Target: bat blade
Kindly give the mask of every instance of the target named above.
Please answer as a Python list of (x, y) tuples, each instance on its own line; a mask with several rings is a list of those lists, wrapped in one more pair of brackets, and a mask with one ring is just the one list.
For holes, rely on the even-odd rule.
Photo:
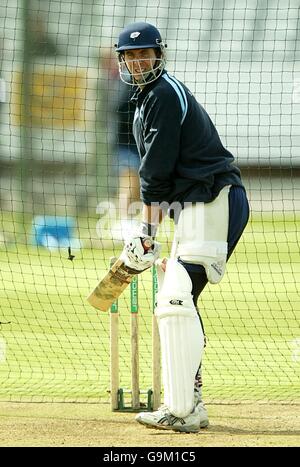
[(116, 300), (130, 283), (132, 279), (136, 274), (136, 271), (129, 268), (125, 265), (124, 261), (119, 258), (111, 267), (107, 274), (105, 276), (88, 296), (87, 301), (94, 307), (102, 311), (107, 311)]

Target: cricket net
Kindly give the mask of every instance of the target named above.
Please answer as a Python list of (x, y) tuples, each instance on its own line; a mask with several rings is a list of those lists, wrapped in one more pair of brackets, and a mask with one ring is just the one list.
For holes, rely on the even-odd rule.
[[(300, 229), (300, 117), (299, 0), (240, 1), (110, 0), (2, 0), (0, 7), (0, 382), (0, 399), (19, 401), (96, 401), (109, 399), (109, 314), (97, 312), (86, 303), (86, 295), (107, 270), (112, 256), (118, 256), (123, 246), (117, 235), (122, 217), (137, 218), (139, 213), (137, 168), (134, 145), (129, 130), (133, 110), (120, 87), (113, 47), (122, 28), (132, 21), (146, 21), (156, 25), (167, 43), (167, 69), (188, 86), (211, 116), (224, 143), (235, 156), (251, 203), (251, 218), (243, 237), (229, 263), (226, 276), (220, 285), (207, 287), (201, 298), (200, 307), (208, 340), (203, 365), (204, 393), (206, 401), (299, 401), (300, 337), (299, 235)], [(139, 284), (140, 387), (144, 389), (151, 387), (151, 320), (153, 304), (151, 271), (141, 277)], [(131, 304), (128, 290), (119, 301), (121, 338), (119, 349), (122, 388), (130, 385), (129, 333)], [(163, 254), (169, 254), (173, 225), (166, 219), (157, 237), (163, 244)]]

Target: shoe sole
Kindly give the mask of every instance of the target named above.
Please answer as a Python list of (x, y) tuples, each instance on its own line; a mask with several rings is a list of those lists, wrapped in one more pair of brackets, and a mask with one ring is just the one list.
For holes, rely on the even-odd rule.
[(158, 425), (152, 425), (139, 420), (135, 420), (139, 423), (143, 425), (147, 428), (151, 428), (161, 430), (165, 430), (165, 431), (169, 430), (184, 433), (197, 433), (201, 430), (199, 429), (207, 428), (209, 424), (208, 420), (201, 423), (199, 428), (194, 429), (190, 429), (187, 427), (173, 427), (169, 425), (168, 426)]

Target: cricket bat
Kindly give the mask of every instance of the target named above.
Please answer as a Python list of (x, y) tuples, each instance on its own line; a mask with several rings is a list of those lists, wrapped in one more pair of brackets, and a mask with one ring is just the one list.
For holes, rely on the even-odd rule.
[[(121, 258), (118, 258), (114, 264), (110, 268), (108, 272), (87, 297), (87, 301), (94, 307), (102, 311), (107, 311), (130, 283), (135, 275), (137, 274), (137, 271), (126, 266), (124, 262)], [(148, 239), (142, 243), (146, 252), (152, 245)]]

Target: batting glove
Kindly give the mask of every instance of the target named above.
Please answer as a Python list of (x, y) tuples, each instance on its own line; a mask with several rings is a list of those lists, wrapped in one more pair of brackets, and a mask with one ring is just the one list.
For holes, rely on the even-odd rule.
[(131, 268), (139, 273), (151, 267), (154, 263), (159, 257), (161, 248), (161, 243), (154, 241), (154, 235), (146, 235), (144, 226), (148, 224), (143, 223), (133, 234), (132, 236), (125, 240), (124, 248), (121, 256), (126, 266)]

